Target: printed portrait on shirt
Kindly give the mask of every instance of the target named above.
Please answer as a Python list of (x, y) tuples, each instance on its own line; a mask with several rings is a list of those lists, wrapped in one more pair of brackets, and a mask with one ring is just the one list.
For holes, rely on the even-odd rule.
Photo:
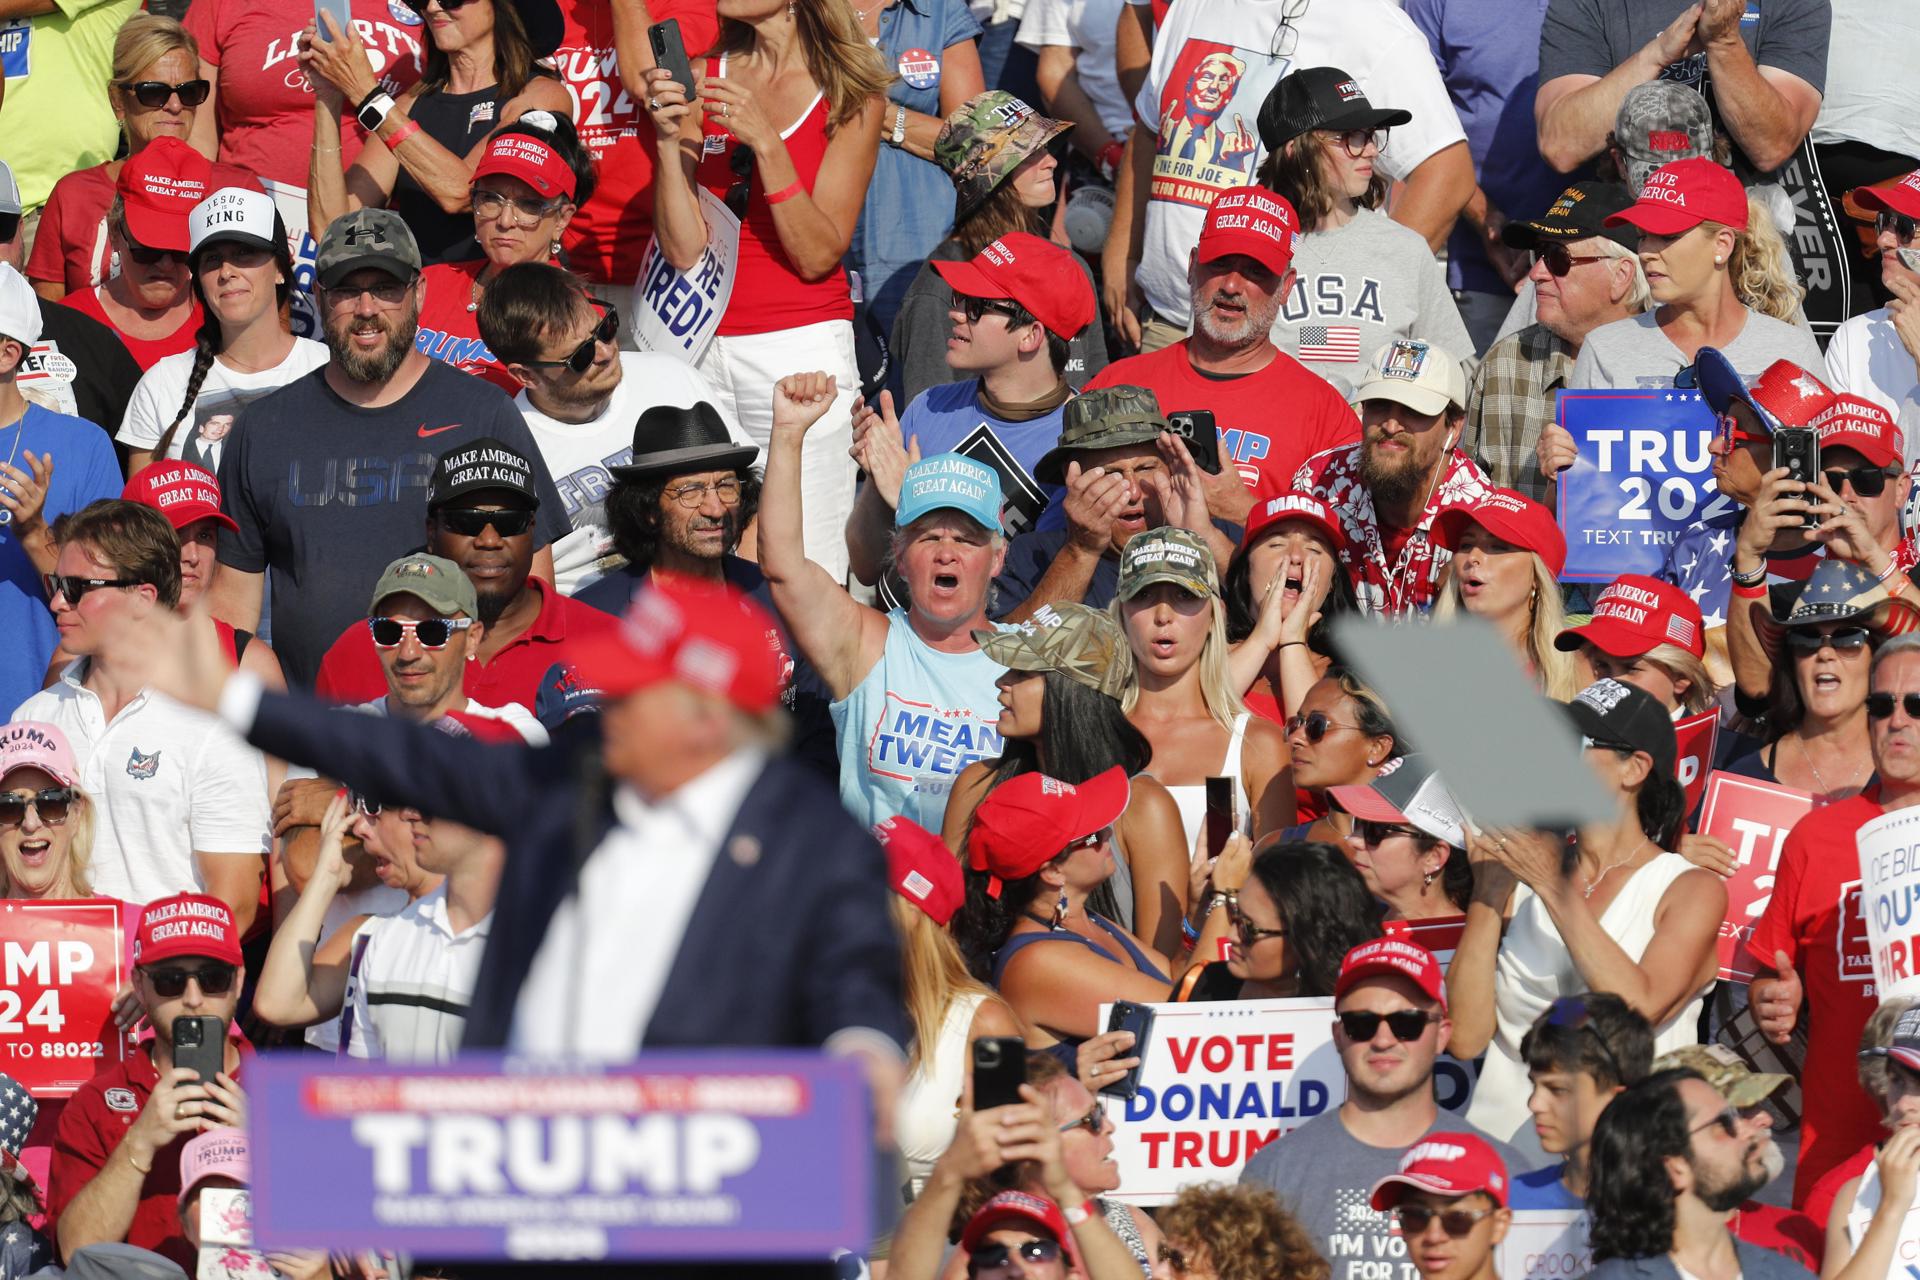
[(1251, 184), (1261, 150), (1256, 125), (1259, 107), (1288, 64), (1285, 60), (1268, 58), (1267, 54), (1214, 41), (1190, 39), (1182, 48), (1160, 96), (1160, 124), (1150, 197), (1205, 208), (1222, 191)]

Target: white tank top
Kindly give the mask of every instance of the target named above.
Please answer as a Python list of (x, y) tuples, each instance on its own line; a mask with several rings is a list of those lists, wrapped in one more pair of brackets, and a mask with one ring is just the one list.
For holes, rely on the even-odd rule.
[(963, 1090), (971, 1024), (986, 995), (978, 992), (957, 996), (949, 1006), (935, 1045), (921, 1047), (919, 1065), (906, 1082), (896, 1109), (896, 1136), (909, 1180), (927, 1177), (939, 1155), (949, 1147), (956, 1132), (958, 1103)]
[[(1877, 1163), (1870, 1162), (1861, 1178), (1853, 1203), (1846, 1220), (1846, 1227), (1850, 1243), (1857, 1250), (1882, 1199), (1883, 1185), (1879, 1180)], [(1920, 1209), (1910, 1207), (1901, 1226), (1899, 1236), (1887, 1274), (1890, 1280), (1909, 1280), (1909, 1260), (1920, 1255)]]
[[(1190, 853), (1197, 845), (1206, 818), (1206, 788), (1203, 784), (1165, 785), (1179, 809), (1186, 841), (1185, 849)], [(1251, 713), (1244, 710), (1234, 721), (1224, 759), (1215, 776), (1231, 777), (1239, 781), (1242, 800), (1242, 831), (1251, 832), (1252, 804), (1242, 775), (1241, 760), (1245, 732)]]

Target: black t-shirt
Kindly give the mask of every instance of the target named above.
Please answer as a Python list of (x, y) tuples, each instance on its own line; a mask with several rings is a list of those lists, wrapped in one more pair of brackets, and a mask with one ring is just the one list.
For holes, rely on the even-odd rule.
[(42, 334), (21, 370), (20, 387), (23, 392), (38, 382), (58, 400), (69, 394), (73, 402), (71, 409), (61, 409), (100, 426), (111, 437), (120, 429), (132, 392), (143, 373), (114, 330), (69, 306), (41, 299)]
[(535, 531), (536, 550), (571, 532), (566, 510), (521, 414), (497, 387), (438, 361), (430, 361), (415, 386), (397, 403), (377, 408), (356, 408), (327, 386), (323, 366), (244, 408), (220, 463), (223, 508), (239, 527), (220, 538), (219, 562), (245, 572), (269, 572), (272, 640), (291, 686), (310, 690), (326, 649), (349, 625), (366, 616), (369, 594), (386, 564), (420, 546), (425, 527), (427, 486), (438, 456), (457, 446), (493, 436), (531, 459), (541, 507)]

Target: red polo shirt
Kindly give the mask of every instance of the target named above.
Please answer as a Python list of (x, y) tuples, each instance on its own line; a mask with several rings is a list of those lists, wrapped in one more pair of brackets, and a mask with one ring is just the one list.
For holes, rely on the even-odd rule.
[[(153, 1091), (158, 1076), (148, 1052), (137, 1051), (124, 1062), (100, 1072), (72, 1095), (62, 1112), (55, 1137), (47, 1187), (48, 1221), (55, 1223), (82, 1188), (108, 1164)], [(124, 1241), (161, 1254), (189, 1270), (196, 1266), (198, 1256), (183, 1235), (178, 1214), (181, 1150), (192, 1135), (184, 1133), (154, 1155), (150, 1172), (143, 1181), (138, 1206)], [(239, 1080), (252, 1047), (242, 1038), (235, 1038), (243, 1059), (233, 1074)]]
[[(526, 585), (542, 597), (539, 612), (526, 630), (488, 662), (472, 661), (466, 667), (464, 689), (470, 699), (486, 707), (501, 707), (512, 701), (533, 713), (541, 681), (556, 663), (570, 660), (569, 644), (619, 625), (615, 617), (557, 592), (542, 579), (530, 575)], [(387, 695), (387, 682), (365, 623), (355, 623), (340, 636), (323, 657), (314, 691), (320, 696), (339, 702), (360, 703)]]

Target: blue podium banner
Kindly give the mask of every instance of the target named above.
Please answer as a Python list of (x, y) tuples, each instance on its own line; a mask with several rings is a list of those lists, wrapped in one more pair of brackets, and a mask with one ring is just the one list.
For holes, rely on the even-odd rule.
[(247, 1068), (251, 1096), (255, 1227), (259, 1247), (406, 1252), (429, 1258), (559, 1260), (827, 1259), (836, 1249), (867, 1247), (872, 1209), (872, 1133), (865, 1083), (853, 1062), (794, 1052), (656, 1053), (639, 1063), (612, 1065), (534, 1063), (481, 1054), (440, 1066), (410, 1066), (265, 1054)]
[(1673, 542), (1689, 525), (1736, 510), (1735, 505), (1716, 490), (1709, 447), (1716, 429), (1715, 416), (1696, 391), (1619, 389), (1558, 392), (1557, 420), (1572, 436), (1579, 452), (1575, 464), (1558, 476), (1556, 512), (1569, 549), (1562, 580), (1609, 582), (1623, 573), (1655, 574)]

